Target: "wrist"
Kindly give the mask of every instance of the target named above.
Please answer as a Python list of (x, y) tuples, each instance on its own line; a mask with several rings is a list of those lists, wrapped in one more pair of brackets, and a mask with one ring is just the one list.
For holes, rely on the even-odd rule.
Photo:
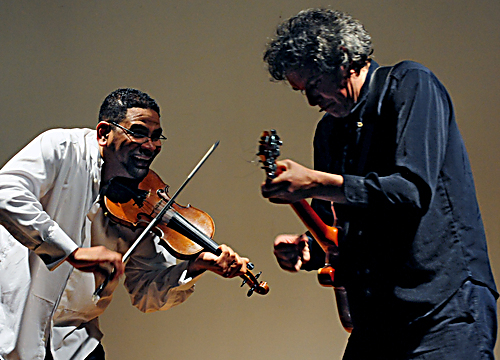
[(201, 274), (205, 271), (206, 271), (206, 268), (202, 267), (202, 265), (197, 259), (192, 259), (188, 261), (187, 272), (188, 276), (191, 277), (195, 277)]
[(344, 179), (343, 176), (336, 174), (332, 174), (315, 170), (314, 173), (314, 186), (312, 190), (313, 193), (311, 197), (319, 199), (338, 202), (342, 202), (342, 199), (344, 199), (343, 188)]

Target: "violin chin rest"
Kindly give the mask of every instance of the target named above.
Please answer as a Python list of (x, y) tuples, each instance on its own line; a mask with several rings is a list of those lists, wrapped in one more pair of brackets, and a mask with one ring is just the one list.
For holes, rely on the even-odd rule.
[(115, 203), (126, 203), (132, 200), (140, 206), (148, 196), (149, 192), (138, 188), (140, 181), (134, 179), (122, 177), (114, 177), (107, 183), (103, 189), (104, 196), (105, 196), (111, 201)]

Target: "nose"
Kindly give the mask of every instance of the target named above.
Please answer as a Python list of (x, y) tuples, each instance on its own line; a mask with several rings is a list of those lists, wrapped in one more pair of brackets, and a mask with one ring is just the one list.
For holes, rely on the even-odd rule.
[(317, 93), (314, 89), (306, 89), (305, 92), (306, 97), (308, 102), (310, 106), (317, 106), (319, 103), (319, 97)]
[(160, 140), (156, 141), (154, 141), (150, 138), (148, 137), (145, 142), (141, 143), (141, 148), (144, 149), (148, 150), (152, 152), (158, 151), (156, 150), (160, 148), (161, 148), (161, 142)]

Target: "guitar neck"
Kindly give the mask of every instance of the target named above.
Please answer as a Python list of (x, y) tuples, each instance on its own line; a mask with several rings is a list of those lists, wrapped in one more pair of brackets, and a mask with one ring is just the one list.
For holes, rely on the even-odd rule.
[(332, 247), (336, 249), (338, 246), (338, 228), (326, 225), (306, 200), (301, 200), (291, 204), (291, 206), (321, 247), (325, 253), (329, 253)]
[[(319, 271), (318, 276), (319, 283), (325, 286), (333, 286), (335, 290), (338, 308), (341, 321), (345, 329), (350, 333), (352, 329), (352, 324), (350, 316), (350, 312), (344, 288), (340, 288), (335, 285), (334, 278), (335, 269), (331, 266), (331, 256), (338, 256), (338, 228), (326, 225), (305, 199), (297, 202), (290, 204), (296, 213), (325, 253), (326, 257), (325, 262), (328, 265)], [(259, 150), (257, 154), (259, 157), (267, 176), (268, 181), (272, 181), (281, 171), (276, 164), (276, 160), (280, 154), (280, 148), (282, 142), (274, 129), (263, 132), (259, 142)]]

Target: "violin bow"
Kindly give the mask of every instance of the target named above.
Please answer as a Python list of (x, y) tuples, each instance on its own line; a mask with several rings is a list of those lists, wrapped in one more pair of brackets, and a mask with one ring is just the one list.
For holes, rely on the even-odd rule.
[[(216, 141), (209, 149), (203, 157), (187, 177), (183, 183), (166, 204), (162, 209), (144, 229), (128, 250), (122, 257), (122, 262), (125, 263), (127, 262), (131, 254), (138, 245), (149, 232), (152, 228), (158, 224), (165, 214), (170, 208), (179, 194), (185, 187), (189, 181), (193, 178), (195, 174), (208, 158), (212, 154), (219, 144), (219, 141)], [(103, 283), (95, 290), (92, 296), (92, 300), (96, 302), (100, 299), (100, 295), (109, 282), (114, 277), (115, 273), (115, 268), (105, 279)]]
[[(131, 253), (148, 233), (155, 226), (162, 220), (167, 220), (167, 223), (172, 222), (171, 228), (193, 241), (197, 243), (205, 249), (217, 255), (220, 255), (219, 245), (214, 241), (172, 208), (174, 201), (177, 196), (184, 188), (198, 170), (212, 153), (220, 142), (218, 140), (207, 152), (195, 167), (178, 190), (175, 193), (167, 202), (160, 212), (156, 215), (124, 255), (121, 261), (126, 262), (129, 258)], [(246, 296), (251, 296), (254, 292), (263, 295), (268, 294), (269, 288), (266, 282), (257, 282), (261, 272), (255, 275), (251, 271), (255, 267), (250, 261), (247, 265), (248, 272), (240, 276), (244, 280), (241, 286), (248, 284), (250, 288)], [(98, 301), (103, 290), (116, 273), (114, 269), (106, 278), (104, 282), (96, 289), (92, 297), (94, 302)], [(158, 196), (163, 197), (158, 189)]]

